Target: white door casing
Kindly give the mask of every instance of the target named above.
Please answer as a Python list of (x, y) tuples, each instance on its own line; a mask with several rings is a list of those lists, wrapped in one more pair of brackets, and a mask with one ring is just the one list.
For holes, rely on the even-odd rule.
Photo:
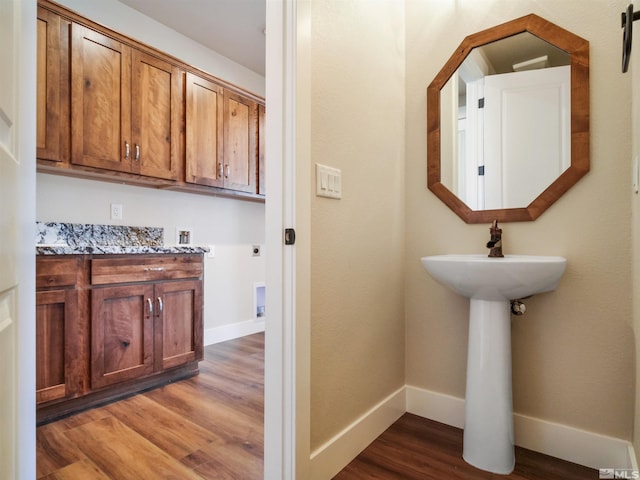
[(35, 479), (35, 276), (34, 272), (35, 190), (35, 149), (36, 1), (0, 0), (0, 135), (0, 236), (0, 479)]

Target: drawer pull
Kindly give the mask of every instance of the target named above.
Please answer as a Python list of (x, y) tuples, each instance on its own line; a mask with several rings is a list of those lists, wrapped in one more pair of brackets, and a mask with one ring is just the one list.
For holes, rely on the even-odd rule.
[(149, 298), (147, 298), (147, 301), (149, 309), (149, 316), (152, 316), (153, 314), (153, 304), (151, 299)]
[(144, 271), (164, 271), (164, 267), (148, 267), (144, 269), (146, 270)]
[(161, 297), (158, 297), (157, 300), (158, 301), (159, 313), (162, 313), (163, 311), (163, 302)]

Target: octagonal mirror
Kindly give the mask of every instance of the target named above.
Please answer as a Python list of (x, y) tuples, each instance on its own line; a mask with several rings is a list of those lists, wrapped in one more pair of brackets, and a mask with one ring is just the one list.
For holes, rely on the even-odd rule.
[(428, 188), (467, 223), (487, 223), (496, 219), (502, 222), (535, 220), (589, 171), (589, 42), (536, 15), (531, 14), (466, 37), (434, 79), (427, 89)]

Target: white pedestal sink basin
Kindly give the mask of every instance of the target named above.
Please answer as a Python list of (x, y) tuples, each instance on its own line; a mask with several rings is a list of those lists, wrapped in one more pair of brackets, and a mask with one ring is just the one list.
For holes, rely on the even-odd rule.
[(422, 258), (422, 262), (427, 271), (438, 281), (461, 295), (470, 298), (470, 308), (463, 458), (472, 465), (484, 470), (501, 474), (511, 473), (515, 464), (513, 435), (511, 357), (510, 301), (555, 289), (566, 267), (566, 259), (562, 257), (546, 256), (507, 255), (502, 258), (490, 258), (486, 255), (439, 255)]

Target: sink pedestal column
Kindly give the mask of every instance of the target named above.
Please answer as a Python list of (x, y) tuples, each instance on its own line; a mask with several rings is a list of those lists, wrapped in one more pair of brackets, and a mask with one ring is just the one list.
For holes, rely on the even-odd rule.
[(492, 301), (471, 298), (470, 302), (469, 339), (465, 409), (465, 419), (463, 457), (466, 462), (480, 469), (501, 474), (511, 473), (515, 466), (512, 403), (510, 302), (504, 300)]

